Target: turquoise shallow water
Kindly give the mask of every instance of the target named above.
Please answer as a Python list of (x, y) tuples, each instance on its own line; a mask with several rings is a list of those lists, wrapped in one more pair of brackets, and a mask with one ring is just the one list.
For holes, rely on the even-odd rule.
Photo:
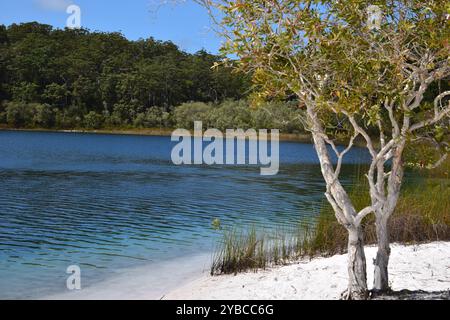
[[(311, 145), (292, 142), (280, 142), (280, 173), (275, 176), (261, 176), (258, 166), (174, 166), (170, 160), (171, 149), (175, 144), (167, 137), (134, 136), (2, 131), (0, 135), (0, 298), (34, 298), (65, 291), (66, 267), (75, 264), (82, 268), (83, 284), (87, 286), (98, 283), (119, 269), (137, 267), (212, 250), (219, 234), (211, 228), (211, 221), (218, 217), (224, 225), (245, 227), (280, 228), (289, 227), (298, 223), (313, 223), (322, 203), (324, 189), (314, 149)], [(366, 162), (367, 156), (360, 148), (349, 153), (343, 172), (344, 183), (350, 184), (356, 171), (355, 164)]]

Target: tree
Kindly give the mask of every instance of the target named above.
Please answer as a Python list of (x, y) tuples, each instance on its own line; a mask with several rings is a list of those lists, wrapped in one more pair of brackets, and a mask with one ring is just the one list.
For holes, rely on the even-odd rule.
[(43, 99), (54, 105), (54, 106), (61, 107), (65, 106), (67, 104), (68, 98), (69, 93), (65, 84), (61, 85), (60, 85), (56, 83), (52, 83), (48, 85), (47, 85), (42, 95)]
[[(279, 97), (295, 95), (299, 102), (299, 107), (306, 109), (305, 125), (311, 132), (326, 185), (325, 196), (333, 208), (337, 219), (348, 231), (348, 288), (342, 297), (352, 299), (360, 299), (368, 296), (362, 222), (367, 215), (375, 212), (378, 241), (378, 251), (375, 263), (375, 277), (374, 290), (388, 290), (389, 233), (387, 223), (395, 208), (403, 178), (404, 165), (403, 152), (406, 144), (416, 139), (433, 138), (429, 133), (424, 136), (425, 131), (434, 131), (439, 123), (449, 116), (450, 108), (447, 101), (450, 92), (443, 92), (433, 98), (433, 105), (425, 103), (424, 98), (430, 85), (449, 78), (449, 24), (446, 18), (448, 7), (441, 1), (392, 0), (376, 1), (377, 7), (370, 7), (374, 1), (354, 0), (339, 1), (331, 0), (282, 0), (258, 1), (199, 0), (209, 11), (219, 31), (227, 40), (222, 53), (239, 55), (237, 68), (252, 74), (262, 97)], [(371, 203), (368, 207), (357, 210), (339, 180), (339, 176), (344, 156), (352, 147), (357, 137), (364, 141), (371, 156), (371, 163), (367, 173)], [(348, 137), (348, 145), (343, 148), (337, 147), (334, 138), (342, 133)], [(384, 13), (384, 20), (378, 20), (378, 12)], [(337, 158), (336, 164), (331, 161), (333, 152)]]
[(54, 112), (51, 106), (47, 104), (36, 104), (34, 105), (33, 106), (33, 117), (32, 121), (33, 127), (42, 128), (50, 128), (54, 126), (55, 121), (55, 117)]
[(7, 75), (7, 66), (9, 62), (9, 58), (8, 53), (9, 53), (8, 42), (9, 42), (7, 33), (6, 28), (4, 25), (0, 25), (0, 101), (3, 99), (7, 98), (7, 95), (6, 88), (4, 88), (4, 83), (6, 83), (8, 78)]
[(38, 98), (38, 87), (37, 85), (33, 83), (22, 82), (13, 87), (12, 91), (14, 100), (17, 101), (27, 103), (31, 102), (35, 102)]
[(9, 102), (5, 104), (5, 110), (7, 123), (15, 127), (24, 127), (32, 121), (33, 115), (33, 110), (34, 106), (30, 104), (18, 102)]

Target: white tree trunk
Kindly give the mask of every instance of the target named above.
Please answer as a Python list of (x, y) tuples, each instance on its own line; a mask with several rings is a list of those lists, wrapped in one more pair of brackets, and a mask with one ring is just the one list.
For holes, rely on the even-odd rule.
[(313, 107), (309, 106), (307, 109), (309, 118), (312, 124), (312, 132), (315, 148), (320, 162), (322, 174), (327, 186), (326, 196), (333, 208), (338, 222), (345, 227), (348, 232), (348, 275), (349, 279), (347, 291), (342, 294), (343, 299), (359, 300), (363, 299), (367, 299), (368, 295), (366, 266), (366, 262), (364, 250), (363, 233), (360, 222), (355, 219), (357, 214), (355, 209), (347, 193), (340, 182), (333, 167), (324, 138), (324, 130)]
[(388, 267), (390, 255), (391, 250), (390, 249), (389, 232), (387, 223), (388, 221), (384, 215), (379, 215), (377, 212), (376, 225), (376, 232), (377, 236), (378, 248), (377, 255), (374, 261), (374, 279), (373, 290), (376, 292), (385, 292), (389, 290), (389, 286)]
[[(395, 209), (400, 195), (400, 191), (403, 179), (404, 171), (402, 157), (406, 141), (403, 137), (394, 150), (394, 155), (392, 161), (392, 165), (390, 175), (387, 184), (387, 192), (385, 200), (382, 207), (375, 211), (375, 222), (378, 248), (377, 255), (374, 261), (374, 278), (373, 291), (376, 293), (383, 293), (389, 291), (390, 288), (389, 283), (388, 268), (390, 255), (391, 254), (388, 222)], [(384, 179), (380, 178), (377, 182), (378, 189), (380, 193), (384, 193)], [(384, 170), (382, 166), (379, 171), (383, 170), (382, 173), (384, 176)]]
[(349, 234), (348, 243), (348, 268), (349, 280), (347, 292), (344, 292), (342, 297), (345, 299), (358, 300), (364, 300), (368, 298), (367, 280), (366, 271), (366, 260), (364, 250), (364, 245), (362, 228), (360, 226), (356, 227), (352, 227), (348, 229)]

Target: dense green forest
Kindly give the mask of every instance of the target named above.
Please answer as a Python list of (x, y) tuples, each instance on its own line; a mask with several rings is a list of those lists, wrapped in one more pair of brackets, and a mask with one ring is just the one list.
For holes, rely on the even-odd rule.
[(224, 128), (241, 127), (276, 127), (288, 132), (301, 130), (301, 124), (296, 118), (295, 105), (272, 103), (258, 109), (251, 109), (245, 101), (250, 89), (250, 80), (246, 76), (232, 72), (231, 68), (222, 67), (211, 69), (214, 63), (220, 61), (220, 57), (202, 51), (192, 54), (181, 51), (174, 43), (158, 41), (152, 38), (129, 42), (121, 33), (91, 32), (87, 30), (55, 29), (48, 25), (33, 22), (8, 26), (0, 25), (0, 124), (5, 127), (24, 128), (86, 129), (115, 128), (192, 127), (193, 120), (203, 120), (210, 127)]

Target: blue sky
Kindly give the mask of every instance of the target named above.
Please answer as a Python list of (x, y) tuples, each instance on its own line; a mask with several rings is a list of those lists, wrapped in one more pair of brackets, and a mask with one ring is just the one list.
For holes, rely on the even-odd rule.
[(221, 41), (210, 29), (210, 23), (206, 10), (189, 0), (181, 0), (174, 4), (175, 0), (130, 0), (126, 1), (120, 0), (0, 0), (0, 24), (8, 25), (15, 23), (35, 21), (52, 25), (59, 28), (64, 28), (69, 14), (65, 13), (68, 5), (75, 4), (81, 8), (81, 26), (91, 30), (106, 31), (120, 31), (129, 39), (134, 40), (151, 36), (159, 40), (170, 40), (177, 44), (180, 48), (189, 52), (194, 52), (203, 48), (212, 53), (217, 53)]

